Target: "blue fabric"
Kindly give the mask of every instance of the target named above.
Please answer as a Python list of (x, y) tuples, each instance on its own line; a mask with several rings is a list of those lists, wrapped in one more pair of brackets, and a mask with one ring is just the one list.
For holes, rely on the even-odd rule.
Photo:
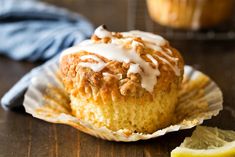
[(16, 60), (27, 60), (31, 61), (40, 60), (46, 60), (50, 58), (65, 48), (73, 45), (87, 37), (91, 35), (93, 28), (90, 23), (86, 21), (83, 17), (78, 14), (67, 11), (67, 10), (48, 5), (44, 3), (36, 1), (24, 0), (0, 0), (0, 53), (8, 56)]
[[(70, 12), (64, 9), (52, 6), (48, 4), (37, 1), (27, 0), (0, 0), (0, 53), (9, 57), (15, 60), (25, 60), (32, 61), (43, 60), (47, 60), (51, 58), (59, 53), (64, 49), (73, 45), (88, 37), (92, 34), (93, 30), (92, 26), (85, 18), (80, 15), (76, 13)], [(11, 108), (16, 106), (15, 101), (22, 96), (25, 90), (27, 89), (28, 83), (31, 77), (36, 74), (38, 70), (33, 70), (33, 72), (29, 73), (20, 80), (21, 82), (16, 84), (1, 100), (2, 106)], [(35, 69), (41, 69), (39, 67)]]

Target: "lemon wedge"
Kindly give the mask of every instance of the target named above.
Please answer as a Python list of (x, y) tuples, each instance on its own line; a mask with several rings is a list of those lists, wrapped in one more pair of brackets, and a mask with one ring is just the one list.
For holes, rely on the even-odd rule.
[(235, 131), (226, 130), (222, 130), (217, 128), (201, 126), (198, 126), (193, 133), (191, 137), (187, 137), (180, 146), (175, 148), (171, 153), (171, 157), (235, 157)]

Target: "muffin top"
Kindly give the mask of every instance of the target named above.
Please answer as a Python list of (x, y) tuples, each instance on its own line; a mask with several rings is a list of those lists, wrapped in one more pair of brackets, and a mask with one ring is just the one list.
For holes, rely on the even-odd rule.
[(148, 93), (152, 95), (156, 89), (165, 89), (169, 88), (169, 84), (173, 82), (181, 82), (183, 73), (183, 68), (184, 64), (181, 55), (173, 48), (168, 44), (170, 43), (160, 36), (150, 33), (140, 31), (120, 32), (109, 32), (104, 26), (100, 26), (95, 31), (90, 40), (86, 40), (77, 45), (62, 52), (60, 60), (60, 67), (62, 76), (67, 88), (73, 89), (76, 88), (78, 93), (85, 92), (92, 93), (97, 95), (101, 92), (106, 93), (115, 92), (123, 96), (140, 96), (144, 93)]

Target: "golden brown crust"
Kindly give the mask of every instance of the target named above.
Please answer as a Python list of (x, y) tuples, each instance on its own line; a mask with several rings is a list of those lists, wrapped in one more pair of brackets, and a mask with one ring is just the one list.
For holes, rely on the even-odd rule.
[[(149, 62), (152, 67), (156, 67), (146, 55), (148, 54), (152, 55), (154, 59), (158, 61), (160, 74), (157, 79), (157, 84), (155, 85), (154, 92), (150, 93), (141, 87), (141, 78), (139, 74), (133, 74), (127, 75), (127, 72), (131, 63), (125, 63), (116, 61), (112, 61), (105, 58), (101, 56), (95, 55), (107, 64), (101, 71), (97, 72), (85, 67), (82, 67), (78, 65), (81, 61), (80, 57), (89, 54), (93, 54), (85, 51), (77, 53), (67, 55), (63, 56), (60, 63), (60, 67), (63, 79), (65, 86), (70, 93), (71, 94), (76, 97), (78, 95), (88, 98), (92, 97), (96, 100), (101, 99), (109, 100), (120, 99), (120, 98), (124, 99), (129, 96), (136, 97), (140, 97), (145, 96), (150, 98), (156, 94), (158, 90), (168, 90), (172, 82), (174, 82), (179, 85), (182, 79), (184, 62), (179, 52), (170, 46), (168, 43), (161, 47), (163, 49), (164, 53), (168, 53), (167, 49), (171, 50), (172, 54), (167, 54), (172, 57), (179, 58), (177, 62), (172, 61), (162, 54), (162, 52), (156, 51), (144, 45), (144, 44), (141, 38), (133, 38), (133, 40), (137, 41), (143, 44), (143, 45), (138, 45), (137, 52), (145, 61)], [(176, 75), (170, 66), (155, 56), (159, 56), (165, 59), (169, 62), (174, 66), (177, 65), (181, 72), (180, 76), (176, 76)], [(111, 38), (105, 38), (101, 39), (94, 35), (93, 34), (92, 41), (99, 42), (108, 43)], [(94, 63), (97, 62), (91, 59), (81, 60), (84, 62)], [(122, 38), (119, 32), (114, 35), (118, 38)], [(124, 46), (129, 47), (132, 43), (128, 43)]]

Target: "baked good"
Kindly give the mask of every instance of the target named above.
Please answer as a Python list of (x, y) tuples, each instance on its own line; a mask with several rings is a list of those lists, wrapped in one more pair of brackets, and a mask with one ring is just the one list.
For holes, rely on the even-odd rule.
[(206, 28), (214, 26), (224, 21), (228, 18), (231, 13), (234, 6), (234, 0), (223, 0), (221, 3), (221, 0), (147, 0), (147, 4), (149, 12), (150, 15), (152, 19), (160, 24), (176, 28), (191, 29), (196, 30), (200, 28)]
[(128, 132), (151, 133), (158, 129), (165, 127), (171, 124), (177, 100), (179, 88), (182, 80), (184, 63), (180, 53), (175, 49), (170, 46), (169, 42), (160, 36), (150, 33), (140, 31), (120, 32), (111, 32), (106, 30), (104, 26), (100, 26), (95, 31), (90, 40), (86, 40), (77, 45), (62, 52), (60, 59), (60, 69), (63, 82), (66, 90), (70, 96), (72, 112), (76, 117), (97, 127), (106, 127), (114, 131), (122, 129)]

